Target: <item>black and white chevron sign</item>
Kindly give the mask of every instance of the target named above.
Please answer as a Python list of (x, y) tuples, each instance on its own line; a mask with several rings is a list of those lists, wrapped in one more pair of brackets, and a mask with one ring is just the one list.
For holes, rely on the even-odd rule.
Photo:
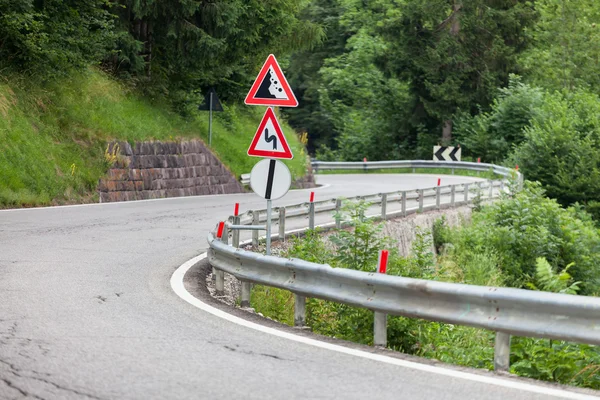
[(434, 146), (434, 154), (433, 161), (461, 161), (461, 147), (454, 147)]

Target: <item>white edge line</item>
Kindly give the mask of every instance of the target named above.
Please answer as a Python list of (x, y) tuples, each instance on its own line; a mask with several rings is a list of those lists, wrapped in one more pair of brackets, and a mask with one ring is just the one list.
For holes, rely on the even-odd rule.
[[(193, 199), (198, 199), (208, 197), (215, 198), (226, 196), (243, 196), (252, 194), (252, 192), (245, 193), (224, 194), (212, 195), (187, 196), (179, 197), (161, 198), (155, 199), (137, 200), (118, 202), (95, 203), (79, 204), (55, 206), (20, 208), (0, 209), (0, 213), (5, 212), (23, 212), (35, 210), (63, 209), (84, 207), (126, 205), (141, 203), (158, 202), (170, 200), (173, 201), (183, 201)], [(317, 191), (324, 189), (329, 188), (331, 184), (325, 184), (314, 188), (289, 190), (292, 192)]]
[(184, 276), (189, 270), (207, 257), (206, 252), (182, 264), (173, 274), (170, 281), (172, 289), (181, 299), (198, 308), (215, 316), (244, 327), (275, 336), (300, 343), (336, 352), (359, 357), (402, 367), (435, 374), (513, 389), (539, 394), (568, 399), (585, 400), (598, 400), (599, 397), (584, 394), (546, 387), (510, 380), (480, 375), (413, 362), (345, 347), (297, 335), (255, 323), (227, 313), (208, 304), (195, 297), (187, 291), (184, 285)]

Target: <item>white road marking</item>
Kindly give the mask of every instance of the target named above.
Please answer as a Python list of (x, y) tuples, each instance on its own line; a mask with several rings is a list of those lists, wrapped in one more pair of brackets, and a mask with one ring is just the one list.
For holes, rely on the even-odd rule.
[[(61, 209), (98, 206), (110, 206), (128, 204), (154, 202), (158, 202), (170, 200), (177, 201), (182, 201), (186, 199), (191, 199), (196, 198), (200, 199), (206, 197), (215, 197), (217, 198), (227, 196), (242, 196), (252, 194), (249, 192), (247, 193), (224, 194), (214, 195), (188, 196), (180, 197), (163, 198), (142, 200), (136, 200), (121, 202), (94, 203), (69, 205), (25, 208), (0, 209), (0, 213), (5, 212), (23, 212), (35, 210)], [(329, 188), (331, 184), (324, 184), (326, 185), (321, 185), (315, 188), (290, 190), (290, 192), (299, 192), (318, 191)]]
[(206, 252), (186, 262), (175, 271), (170, 280), (171, 287), (178, 296), (190, 304), (206, 312), (235, 324), (261, 332), (297, 342), (349, 355), (430, 373), (487, 384), (544, 395), (567, 399), (584, 400), (598, 400), (600, 397), (558, 389), (530, 384), (517, 381), (480, 375), (403, 360), (341, 346), (301, 336), (258, 324), (230, 314), (205, 303), (192, 295), (184, 287), (184, 276), (191, 268), (208, 256)]

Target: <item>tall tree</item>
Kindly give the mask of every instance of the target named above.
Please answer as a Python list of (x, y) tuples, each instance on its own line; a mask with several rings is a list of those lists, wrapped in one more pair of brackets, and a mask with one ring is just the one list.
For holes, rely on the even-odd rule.
[(53, 75), (66, 73), (73, 68), (81, 68), (98, 61), (114, 46), (114, 17), (109, 11), (111, 1), (104, 0), (0, 0), (0, 67), (9, 67), (18, 71), (37, 75), (43, 78)]
[(551, 89), (563, 89), (572, 90), (578, 87), (586, 87), (591, 89), (596, 93), (600, 93), (600, 76), (598, 72), (600, 65), (600, 21), (600, 2), (593, 0), (536, 0), (536, 9), (539, 14), (539, 19), (533, 28), (527, 32), (527, 36), (533, 45), (520, 59), (521, 65), (530, 81), (539, 86)]
[(386, 25), (385, 30), (393, 49), (389, 54), (388, 68), (396, 74), (411, 82), (411, 91), (417, 100), (413, 114), (415, 124), (424, 123), (430, 129), (441, 129), (446, 142), (451, 141), (453, 116), (459, 109), (477, 112), (477, 105), (485, 107), (491, 103), (497, 87), (506, 86), (510, 72), (516, 71), (516, 57), (527, 46), (522, 31), (533, 23), (535, 14), (530, 0), (407, 0), (400, 5), (401, 13), (397, 18)]
[(308, 133), (308, 147), (311, 154), (320, 146), (335, 147), (335, 138), (338, 134), (331, 115), (321, 107), (319, 91), (324, 84), (320, 73), (326, 59), (338, 56), (344, 53), (346, 41), (352, 35), (339, 24), (344, 10), (339, 0), (312, 0), (299, 17), (304, 21), (320, 25), (324, 30), (327, 39), (313, 49), (293, 53), (288, 70), (288, 79), (297, 97), (301, 100), (298, 108), (284, 110), (289, 122), (296, 130)]
[(323, 33), (317, 25), (300, 22), (297, 16), (307, 1), (293, 2), (285, 0), (272, 0), (267, 2), (260, 0), (120, 0), (120, 6), (117, 10), (122, 28), (127, 34), (120, 34), (122, 46), (109, 62), (115, 72), (132, 74), (148, 81), (156, 88), (169, 92), (170, 96), (183, 104), (189, 99), (190, 92), (207, 86), (221, 84), (226, 96), (240, 98), (249, 78), (248, 71), (253, 71), (269, 52), (284, 54), (292, 50), (299, 50), (317, 43)]

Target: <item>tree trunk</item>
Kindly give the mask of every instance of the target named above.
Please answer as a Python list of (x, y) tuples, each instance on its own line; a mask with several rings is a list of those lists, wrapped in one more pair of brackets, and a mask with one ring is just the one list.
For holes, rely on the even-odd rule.
[(453, 16), (450, 31), (451, 35), (456, 36), (460, 33), (461, 26), (460, 23), (460, 15), (459, 13), (462, 7), (461, 1), (459, 0), (455, 0), (453, 6)]
[(452, 120), (446, 120), (445, 119), (443, 128), (442, 137), (443, 145), (448, 145), (450, 144), (452, 140), (453, 122)]

